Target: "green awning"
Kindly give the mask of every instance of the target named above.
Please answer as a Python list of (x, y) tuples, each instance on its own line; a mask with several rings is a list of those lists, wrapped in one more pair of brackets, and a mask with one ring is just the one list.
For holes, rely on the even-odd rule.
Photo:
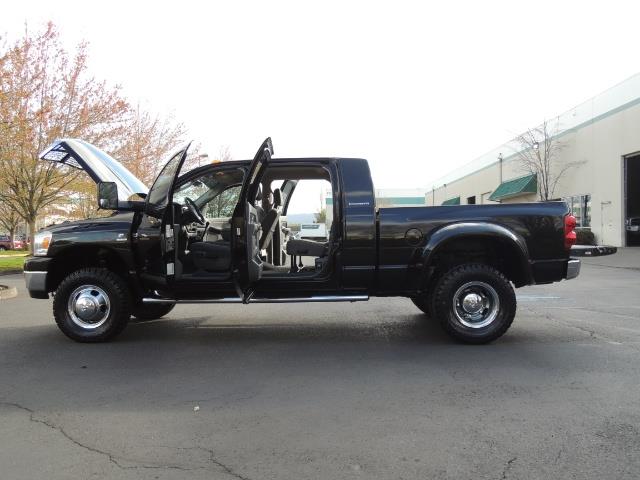
[(537, 174), (530, 174), (503, 182), (496, 188), (489, 198), (492, 201), (497, 201), (516, 196), (529, 193), (537, 193)]
[(446, 200), (441, 204), (443, 205), (460, 205), (460, 196), (452, 198)]

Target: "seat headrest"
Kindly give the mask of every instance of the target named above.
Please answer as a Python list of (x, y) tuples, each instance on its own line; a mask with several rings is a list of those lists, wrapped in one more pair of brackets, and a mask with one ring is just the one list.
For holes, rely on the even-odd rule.
[(276, 208), (281, 206), (282, 204), (282, 197), (280, 189), (279, 190), (278, 188), (274, 190), (273, 195), (273, 207)]

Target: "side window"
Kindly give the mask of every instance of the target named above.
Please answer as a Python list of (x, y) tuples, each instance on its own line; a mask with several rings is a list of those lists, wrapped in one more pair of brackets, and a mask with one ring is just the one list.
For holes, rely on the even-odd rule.
[(209, 187), (200, 178), (195, 180), (181, 186), (174, 192), (173, 199), (174, 202), (183, 205), (185, 202), (185, 198), (189, 198), (193, 200), (197, 199), (209, 191)]
[(240, 184), (226, 189), (216, 196), (206, 204), (203, 210), (205, 217), (210, 218), (218, 218), (231, 217), (238, 201), (242, 186)]
[(325, 241), (329, 237), (333, 219), (332, 187), (328, 180), (318, 179), (300, 179), (297, 184), (289, 200), (287, 211), (288, 224), (295, 231), (299, 231), (299, 237)]
[(238, 201), (244, 177), (244, 170), (240, 168), (225, 168), (206, 171), (201, 175), (179, 185), (174, 192), (172, 201), (184, 206), (186, 197), (191, 199), (207, 218), (230, 217)]

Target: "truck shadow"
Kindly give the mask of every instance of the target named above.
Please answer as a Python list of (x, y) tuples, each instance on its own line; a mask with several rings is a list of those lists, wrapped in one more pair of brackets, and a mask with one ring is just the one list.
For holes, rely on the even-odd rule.
[(260, 395), (263, 390), (280, 396), (280, 390), (300, 387), (347, 391), (352, 383), (365, 379), (364, 388), (373, 391), (393, 385), (421, 385), (425, 382), (440, 385), (484, 378), (487, 370), (495, 369), (495, 378), (501, 378), (500, 372), (521, 368), (526, 372), (539, 363), (567, 365), (564, 358), (551, 360), (536, 348), (523, 350), (518, 343), (536, 341), (520, 334), (508, 335), (488, 346), (466, 346), (453, 341), (433, 322), (418, 314), (400, 315), (389, 322), (364, 323), (324, 321), (318, 317), (299, 322), (234, 323), (208, 317), (195, 316), (131, 324), (116, 341), (100, 344), (80, 344), (67, 339), (53, 323), (5, 329), (0, 340), (1, 379), (6, 388), (0, 399), (9, 402), (27, 401), (30, 407), (66, 410), (85, 410), (87, 405), (111, 409), (116, 398), (119, 410), (134, 411), (140, 408), (140, 398), (146, 398), (153, 405), (192, 405), (210, 398)]
[(310, 318), (299, 322), (229, 323), (211, 320), (211, 317), (190, 317), (177, 320), (163, 319), (150, 322), (132, 322), (117, 342), (171, 341), (176, 339), (230, 344), (271, 342), (284, 343), (317, 343), (338, 341), (342, 342), (391, 343), (454, 344), (458, 343), (446, 335), (436, 322), (419, 315), (402, 316), (392, 321), (382, 323), (344, 322), (345, 323), (316, 321)]

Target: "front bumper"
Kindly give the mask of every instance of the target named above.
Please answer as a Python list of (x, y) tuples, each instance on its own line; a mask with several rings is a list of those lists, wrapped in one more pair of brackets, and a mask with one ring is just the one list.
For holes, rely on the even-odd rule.
[(581, 267), (581, 261), (578, 259), (570, 259), (567, 263), (567, 269), (565, 279), (569, 280), (575, 278), (579, 275)]
[(48, 298), (47, 280), (48, 269), (51, 259), (47, 257), (32, 257), (25, 262), (24, 269), (25, 284), (31, 298), (46, 299)]

